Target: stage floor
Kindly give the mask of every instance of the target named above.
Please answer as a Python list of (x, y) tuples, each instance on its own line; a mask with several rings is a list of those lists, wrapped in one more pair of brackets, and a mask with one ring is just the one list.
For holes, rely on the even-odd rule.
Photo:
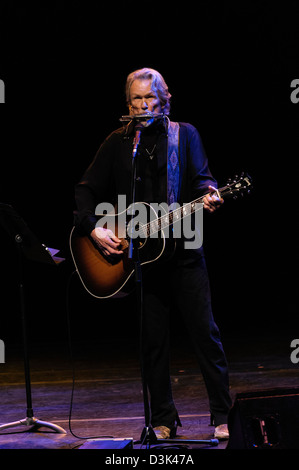
[[(30, 358), (32, 401), (35, 418), (58, 425), (66, 430), (66, 434), (55, 433), (51, 429), (41, 428), (37, 431), (26, 425), (5, 429), (0, 432), (0, 449), (84, 449), (90, 446), (100, 447), (100, 438), (133, 438), (133, 449), (144, 449), (139, 441), (144, 427), (144, 407), (139, 365), (139, 346), (126, 339), (114, 341), (103, 339), (93, 343), (77, 342), (72, 345), (72, 361), (70, 356), (67, 342), (62, 344), (49, 343), (41, 344), (37, 341), (30, 347)], [(298, 383), (298, 364), (293, 364), (290, 358), (291, 351), (290, 344), (292, 339), (289, 334), (284, 338), (272, 336), (265, 338), (251, 335), (247, 337), (222, 338), (229, 363), (231, 394), (234, 401), (237, 393), (255, 391), (283, 387), (296, 387)], [(213, 428), (209, 424), (210, 420), (208, 402), (204, 383), (193, 355), (184, 341), (172, 346), (171, 357), (171, 371), (174, 399), (182, 421), (182, 427), (178, 429), (177, 439), (204, 440), (213, 438)], [(4, 364), (0, 364), (1, 378), (0, 425), (26, 419), (26, 400), (22, 351), (7, 344)], [(226, 448), (228, 441), (220, 441), (217, 446), (197, 442), (186, 444), (182, 442), (180, 449), (204, 449), (217, 450)], [(73, 398), (72, 393), (73, 376), (74, 380)]]

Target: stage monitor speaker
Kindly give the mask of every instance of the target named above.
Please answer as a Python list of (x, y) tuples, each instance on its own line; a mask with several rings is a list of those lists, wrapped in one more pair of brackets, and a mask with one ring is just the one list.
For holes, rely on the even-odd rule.
[(299, 449), (299, 388), (277, 388), (270, 390), (264, 390), (237, 394), (234, 404), (229, 414), (228, 425), (230, 436), (227, 447), (227, 449)]
[(124, 450), (133, 449), (133, 438), (116, 438), (112, 439), (102, 438), (103, 439), (97, 438), (99, 439), (91, 439), (89, 440), (79, 447), (79, 449), (105, 449)]

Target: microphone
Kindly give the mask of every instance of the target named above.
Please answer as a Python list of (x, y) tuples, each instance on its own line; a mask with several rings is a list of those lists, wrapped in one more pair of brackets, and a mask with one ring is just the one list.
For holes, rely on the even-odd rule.
[(137, 152), (140, 141), (142, 129), (145, 128), (140, 123), (135, 126), (135, 135), (133, 143), (133, 160), (136, 156)]
[(160, 119), (164, 117), (164, 114), (162, 113), (156, 113), (149, 112), (145, 113), (132, 115), (126, 115), (122, 116), (119, 120), (122, 122), (126, 122), (135, 121), (137, 122), (151, 120)]

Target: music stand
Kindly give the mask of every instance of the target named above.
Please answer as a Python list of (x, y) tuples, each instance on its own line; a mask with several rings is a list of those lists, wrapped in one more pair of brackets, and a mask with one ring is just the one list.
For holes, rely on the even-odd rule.
[(24, 366), (26, 393), (27, 411), (26, 418), (21, 420), (0, 425), (0, 431), (5, 429), (22, 425), (34, 427), (29, 430), (35, 430), (41, 427), (49, 428), (58, 433), (62, 433), (66, 434), (65, 430), (59, 426), (49, 422), (42, 421), (34, 417), (32, 405), (30, 369), (28, 354), (26, 326), (26, 317), (24, 293), (23, 259), (24, 257), (30, 261), (40, 262), (52, 265), (57, 265), (65, 259), (54, 256), (60, 251), (58, 250), (49, 248), (39, 242), (37, 238), (31, 231), (23, 219), (17, 213), (11, 205), (0, 203), (0, 224), (14, 241), (16, 245), (18, 255), (19, 273), (19, 289), (23, 339), (24, 355)]

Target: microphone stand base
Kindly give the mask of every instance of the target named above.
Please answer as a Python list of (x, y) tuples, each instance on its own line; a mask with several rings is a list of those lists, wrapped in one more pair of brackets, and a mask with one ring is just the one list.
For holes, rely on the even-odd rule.
[(44, 421), (39, 420), (34, 417), (27, 417), (25, 419), (9, 423), (2, 425), (0, 425), (0, 431), (4, 430), (5, 429), (23, 425), (28, 426), (33, 426), (33, 429), (28, 430), (31, 431), (37, 430), (41, 427), (44, 427), (49, 428), (58, 433), (62, 434), (66, 434), (66, 431), (61, 427), (52, 423)]
[(192, 445), (201, 444), (213, 446), (218, 446), (220, 440), (213, 438), (215, 439), (186, 439), (182, 438), (172, 439), (163, 439), (157, 438), (156, 434), (151, 426), (145, 426), (141, 434), (140, 440), (133, 444), (138, 444), (150, 446), (150, 445), (169, 444), (174, 444), (179, 445), (188, 444)]

